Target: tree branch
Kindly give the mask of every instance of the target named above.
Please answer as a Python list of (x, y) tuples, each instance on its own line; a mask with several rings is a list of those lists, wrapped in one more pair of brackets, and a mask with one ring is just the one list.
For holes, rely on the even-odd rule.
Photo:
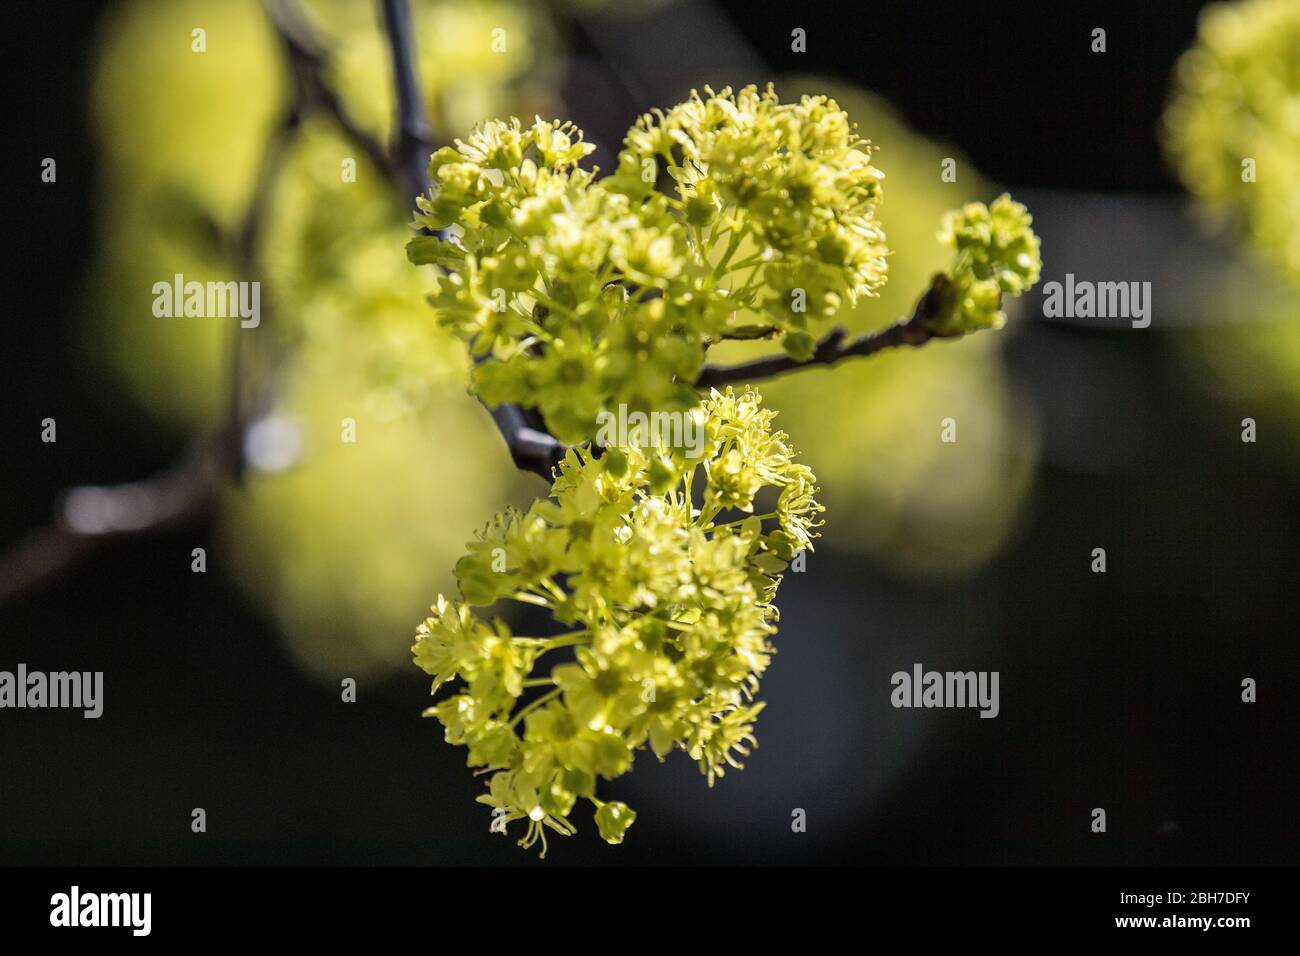
[(113, 486), (78, 486), (63, 494), (51, 525), (35, 530), (0, 557), (0, 602), (5, 602), (38, 587), (72, 567), (99, 546), (113, 540), (181, 527), (207, 512), (213, 502), (216, 485), (228, 469), (226, 441), (223, 436), (213, 436), (195, 445), (181, 462), (149, 479)]
[(846, 358), (868, 356), (887, 349), (900, 346), (919, 347), (934, 338), (957, 338), (963, 333), (939, 334), (931, 331), (930, 322), (944, 311), (951, 294), (951, 285), (945, 275), (935, 274), (928, 289), (918, 301), (911, 316), (882, 329), (866, 333), (846, 344), (847, 332), (841, 327), (835, 328), (818, 343), (811, 359), (801, 362), (787, 355), (778, 355), (727, 366), (705, 366), (696, 381), (696, 387), (706, 388), (735, 383), (747, 383), (811, 367), (833, 365)]
[[(409, 197), (425, 195), (430, 187), (426, 172), (428, 159), (433, 150), (433, 134), (428, 122), (417, 70), (417, 49), (414, 40), (409, 0), (383, 0), (383, 19), (392, 62), (398, 112), (394, 164)], [(550, 480), (552, 468), (558, 464), (564, 453), (564, 445), (545, 432), (530, 426), (522, 409), (516, 405), (505, 404), (489, 410), (516, 466)]]
[(429, 186), (426, 171), (429, 156), (433, 151), (433, 132), (428, 120), (418, 73), (418, 47), (415, 40), (409, 0), (382, 0), (383, 19), (393, 70), (393, 82), (398, 113), (396, 127), (395, 166), (411, 202), (415, 196), (425, 194)]

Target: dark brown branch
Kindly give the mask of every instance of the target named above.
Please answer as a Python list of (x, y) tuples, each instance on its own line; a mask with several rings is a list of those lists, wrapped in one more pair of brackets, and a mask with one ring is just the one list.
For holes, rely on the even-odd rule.
[[(392, 62), (398, 111), (394, 166), (399, 171), (408, 197), (423, 195), (430, 187), (426, 172), (428, 159), (433, 149), (433, 133), (429, 124), (418, 77), (416, 48), (408, 0), (383, 0), (383, 19)], [(522, 409), (517, 406), (506, 404), (489, 409), (517, 467), (550, 479), (552, 469), (563, 457), (564, 445), (545, 432), (530, 426)]]
[(63, 495), (51, 525), (35, 530), (0, 557), (0, 604), (32, 590), (71, 568), (100, 545), (123, 538), (157, 532), (186, 525), (206, 513), (215, 499), (215, 487), (228, 469), (227, 441), (221, 435), (196, 445), (182, 461), (156, 476), (140, 481), (111, 486), (77, 486)]
[(951, 286), (944, 274), (936, 274), (927, 290), (918, 301), (911, 316), (883, 329), (867, 333), (846, 343), (847, 332), (842, 328), (836, 328), (819, 342), (812, 358), (803, 362), (786, 355), (778, 355), (728, 366), (704, 366), (695, 384), (699, 389), (737, 383), (747, 383), (811, 367), (831, 366), (847, 358), (868, 356), (889, 348), (901, 346), (920, 346), (935, 338), (952, 338), (958, 335), (938, 334), (931, 330), (930, 321), (945, 311), (951, 295)]

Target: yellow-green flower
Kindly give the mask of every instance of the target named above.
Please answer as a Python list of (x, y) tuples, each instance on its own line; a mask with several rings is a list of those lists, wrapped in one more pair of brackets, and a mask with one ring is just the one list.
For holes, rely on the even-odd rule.
[[(494, 809), (493, 829), (527, 819), (523, 845), (545, 840), (545, 831), (572, 833), (571, 811), (580, 798), (596, 805), (598, 830), (608, 842), (619, 843), (635, 815), (622, 804), (601, 802), (596, 783), (630, 770), (634, 752), (648, 745), (660, 759), (679, 748), (696, 760), (711, 784), (754, 746), (753, 722), (762, 705), (750, 702), (772, 657), (776, 612), (771, 602), (794, 546), (809, 547), (820, 523), (814, 476), (795, 456), (755, 392), (712, 391), (696, 412), (708, 438), (697, 458), (678, 450), (622, 445), (597, 458), (588, 448), (571, 450), (558, 470), (549, 499), (496, 517), (457, 566), (465, 602), (439, 599), (412, 647), (416, 664), (435, 677), (434, 690), (459, 677), (464, 685), (426, 712), (443, 722), (448, 742), (468, 747), (468, 765), (493, 772), (484, 801)], [(550, 638), (514, 635), (499, 619), (486, 621), (471, 610), (502, 598), (547, 608), (566, 631)], [(541, 667), (553, 651), (575, 646), (574, 662)], [(754, 515), (754, 500), (776, 500), (775, 510)], [(693, 506), (693, 490), (702, 490), (702, 506)]]
[(1041, 270), (1040, 241), (1032, 229), (1032, 218), (1023, 205), (1002, 194), (989, 207), (975, 201), (945, 216), (939, 239), (957, 252), (947, 276), (951, 284), (946, 309), (928, 321), (930, 331), (938, 335), (956, 335), (1004, 325), (1007, 318), (1001, 309), (1003, 295), (1020, 296), (1038, 281)]
[(872, 149), (832, 99), (817, 96), (782, 105), (773, 91), (748, 87), (738, 92), (706, 90), (666, 113), (646, 114), (629, 132), (614, 175), (601, 179), (576, 165), (593, 149), (571, 123), (491, 121), (429, 159), (433, 196), (419, 198), (415, 224), (428, 232), (449, 230), (445, 241), (426, 234), (410, 240), (407, 253), (414, 263), (438, 263), (445, 271), (430, 299), (440, 322), (466, 341), (476, 358), (472, 387), (488, 404), (515, 403), (538, 408), (551, 432), (571, 443), (591, 438), (599, 412), (622, 404), (636, 409), (685, 410), (697, 401), (693, 390), (708, 344), (731, 335), (744, 311), (796, 354), (810, 354), (809, 321), (830, 318), (845, 304), (875, 293), (886, 279), (886, 245), (875, 215), (882, 175), (871, 162)]

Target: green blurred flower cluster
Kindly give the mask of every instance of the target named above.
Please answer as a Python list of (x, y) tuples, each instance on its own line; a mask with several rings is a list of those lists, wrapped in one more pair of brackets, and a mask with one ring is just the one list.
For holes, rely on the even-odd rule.
[[(570, 816), (579, 797), (593, 802), (600, 834), (617, 844), (636, 815), (622, 803), (606, 803), (596, 796), (597, 778), (612, 779), (630, 770), (635, 750), (648, 746), (661, 760), (676, 747), (695, 759), (711, 784), (754, 746), (753, 721), (763, 705), (752, 700), (772, 654), (777, 613), (772, 604), (784, 568), (797, 552), (811, 547), (821, 521), (814, 474), (798, 461), (756, 392), (712, 391), (696, 409), (707, 436), (700, 456), (656, 445), (611, 447), (598, 459), (588, 448), (569, 450), (547, 498), (497, 516), (455, 567), (463, 602), (438, 599), (413, 648), (415, 662), (434, 678), (433, 692), (457, 677), (463, 686), (426, 712), (442, 721), (448, 742), (468, 747), (468, 765), (493, 772), (483, 801), (494, 808), (494, 829), (527, 818), (524, 847), (545, 836), (543, 827), (567, 835), (575, 831)], [(515, 636), (501, 619), (483, 620), (471, 611), (505, 599), (545, 607), (567, 631), (554, 638)], [(576, 661), (551, 667), (548, 677), (533, 677), (544, 654), (576, 645)], [(518, 707), (527, 688), (548, 690)]]
[(1188, 190), (1203, 201), (1216, 217), (1229, 220), (1248, 234), (1257, 246), (1293, 278), (1300, 277), (1300, 5), (1292, 0), (1251, 0), (1234, 4), (1214, 4), (1201, 14), (1197, 43), (1179, 61), (1175, 75), (1175, 89), (1164, 119), (1166, 148)]
[(1165, 146), (1187, 189), (1199, 200), (1197, 207), (1215, 226), (1228, 226), (1242, 240), (1242, 251), (1256, 253), (1227, 258), (1217, 267), (1186, 277), (1185, 318), (1196, 320), (1186, 334), (1174, 338), (1188, 381), (1211, 397), (1237, 422), (1248, 416), (1282, 440), (1261, 442), (1259, 452), (1277, 456), (1278, 463), (1294, 472), (1300, 460), (1300, 323), (1295, 320), (1300, 311), (1300, 6), (1290, 0), (1246, 0), (1209, 6), (1202, 12), (1196, 44), (1180, 58), (1173, 81), (1174, 92), (1164, 118)]
[[(874, 218), (882, 175), (870, 162), (871, 147), (857, 136), (843, 111), (827, 97), (804, 97), (797, 103), (781, 104), (773, 91), (751, 88), (692, 97), (667, 113), (647, 114), (629, 131), (616, 174), (602, 179), (576, 165), (592, 149), (570, 123), (491, 122), (432, 157), (429, 169), (437, 193), (420, 199), (415, 223), (431, 233), (450, 228), (446, 241), (429, 234), (412, 240), (407, 253), (415, 264), (436, 263), (448, 272), (431, 297), (440, 321), (467, 341), (477, 358), (473, 388), (488, 403), (515, 402), (539, 408), (552, 433), (571, 443), (590, 437), (600, 410), (620, 404), (639, 410), (688, 409), (696, 399), (692, 388), (708, 344), (721, 339), (779, 335), (792, 355), (808, 358), (814, 345), (807, 319), (832, 316), (844, 302), (875, 293), (886, 278), (884, 236)], [(676, 185), (671, 193), (658, 187), (665, 176)]]
[(958, 255), (947, 273), (953, 288), (951, 306), (929, 323), (931, 331), (939, 335), (958, 335), (989, 328), (1002, 328), (1007, 318), (1001, 308), (1003, 294), (1017, 298), (1037, 282), (1041, 271), (1040, 241), (1032, 229), (1032, 219), (1025, 207), (1004, 193), (989, 206), (979, 202), (969, 203), (945, 216), (939, 240), (954, 249)]

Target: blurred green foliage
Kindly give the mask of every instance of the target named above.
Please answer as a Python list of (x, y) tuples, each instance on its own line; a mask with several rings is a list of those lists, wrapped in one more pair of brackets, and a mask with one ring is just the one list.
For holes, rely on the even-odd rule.
[[(254, 0), (215, 4), (186, 0), (166, 4), (126, 3), (106, 22), (95, 90), (95, 114), (104, 151), (101, 263), (93, 286), (91, 343), (156, 419), (187, 431), (214, 422), (225, 406), (231, 335), (258, 335), (292, 356), (276, 386), (278, 405), (300, 433), (302, 462), (286, 472), (252, 475), (247, 489), (224, 496), (225, 562), (280, 621), (296, 657), (326, 677), (406, 664), (405, 633), (427, 605), (428, 594), (450, 586), (453, 558), (487, 514), (519, 500), (535, 481), (517, 474), (486, 412), (464, 392), (469, 368), (459, 343), (436, 327), (423, 300), (430, 278), (412, 269), (404, 256), (406, 204), (328, 123), (312, 120), (299, 131), (273, 184), (253, 276), (238, 276), (228, 243), (248, 204), (269, 132), (287, 103), (280, 47)], [(525, 4), (424, 2), (416, 5), (423, 65), (455, 63), (460, 71), (454, 87), (439, 86), (452, 74), (425, 68), (426, 92), (435, 109), (480, 102), (487, 109), (522, 106), (510, 84), (543, 59), (550, 27)], [(312, 6), (335, 53), (340, 94), (361, 125), (386, 138), (391, 94), (390, 68), (371, 4), (316, 2)], [(178, 273), (197, 281), (249, 278), (264, 283), (265, 326), (245, 330), (223, 319), (160, 319), (151, 314), (152, 284)], [(505, 53), (492, 52), (490, 29), (504, 24), (509, 31)], [(206, 53), (191, 52), (190, 30), (206, 29)], [(357, 421), (355, 445), (341, 440), (343, 418)], [(343, 159), (356, 160), (356, 182), (344, 181)]]

